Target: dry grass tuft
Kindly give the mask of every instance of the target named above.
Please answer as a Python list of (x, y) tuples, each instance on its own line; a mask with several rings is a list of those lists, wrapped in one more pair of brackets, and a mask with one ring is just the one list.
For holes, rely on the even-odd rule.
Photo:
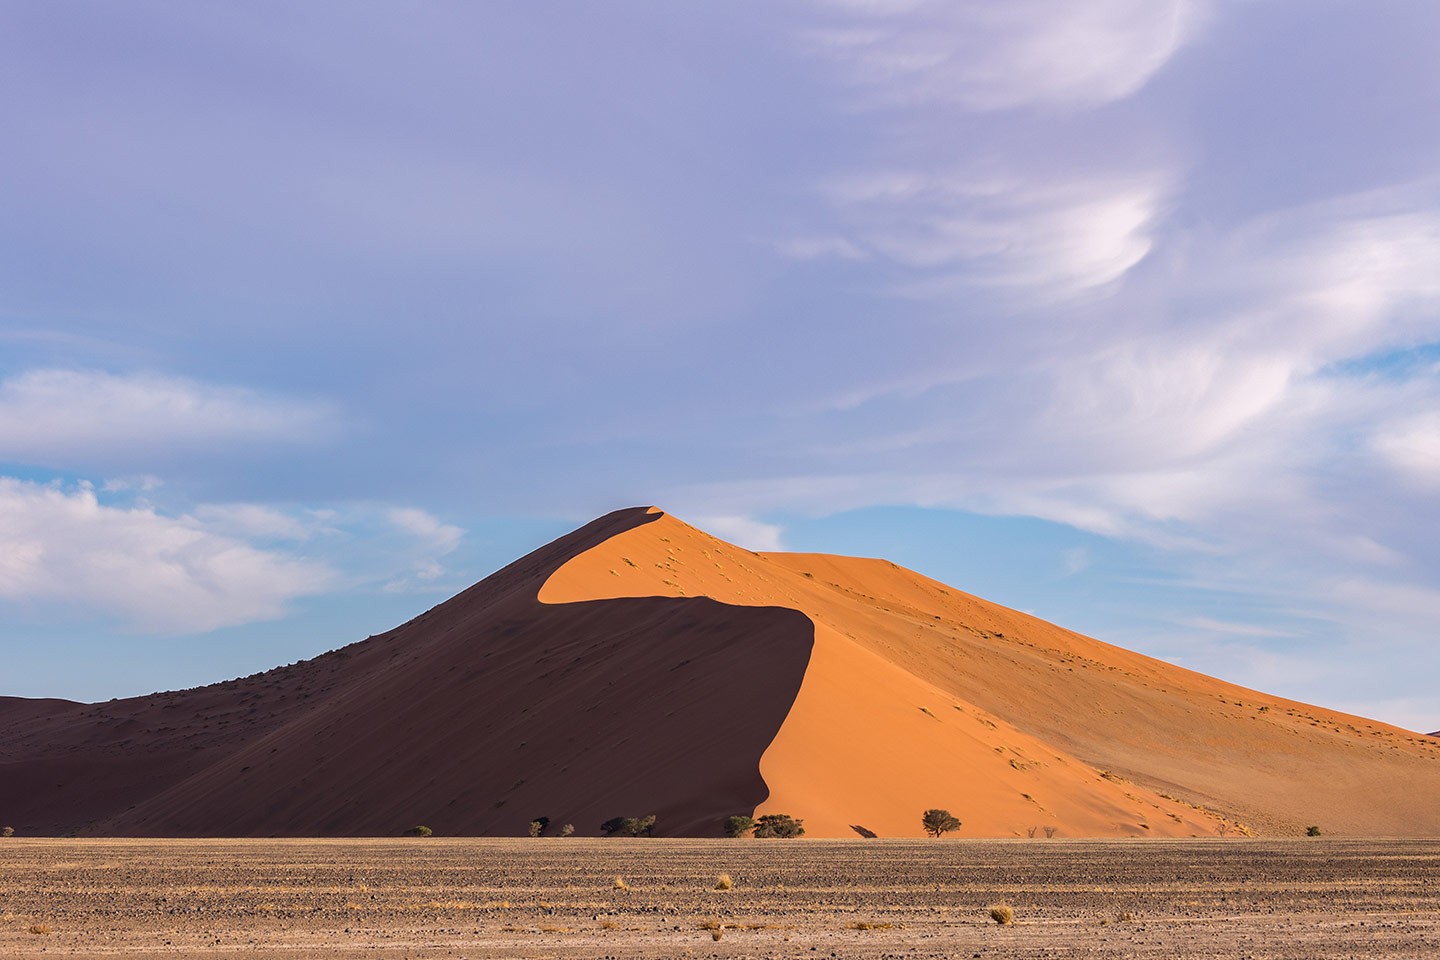
[(1012, 907), (1007, 904), (996, 904), (989, 907), (988, 914), (991, 919), (996, 923), (1000, 925), (1011, 925), (1014, 921), (1014, 911)]
[(892, 929), (893, 924), (886, 922), (873, 922), (858, 921), (847, 924), (847, 929), (860, 930), (881, 930)]
[(48, 924), (41, 923), (32, 925), (28, 928), (28, 933), (36, 935), (47, 935), (53, 932), (53, 928)]
[(731, 875), (722, 873), (717, 878), (713, 889), (719, 891), (728, 891), (733, 889), (734, 885)]
[(630, 885), (626, 882), (622, 876), (617, 875), (613, 878), (612, 887), (616, 890), (627, 891), (631, 890)]
[(619, 929), (619, 925), (612, 921), (607, 920), (601, 922), (600, 925), (601, 929), (608, 930), (614, 930)]

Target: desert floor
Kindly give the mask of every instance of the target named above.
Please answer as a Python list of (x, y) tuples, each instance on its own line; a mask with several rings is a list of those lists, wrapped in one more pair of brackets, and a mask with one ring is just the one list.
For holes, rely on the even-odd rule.
[[(291, 958), (621, 957), (1321, 958), (1338, 957), (1434, 958), (1440, 955), (1440, 840), (1317, 840), (921, 841), (467, 839), (158, 841), (0, 839), (0, 957), (70, 956)], [(1000, 927), (987, 916), (989, 905), (1011, 904), (1015, 923)], [(733, 878), (733, 890), (713, 890), (721, 873)]]

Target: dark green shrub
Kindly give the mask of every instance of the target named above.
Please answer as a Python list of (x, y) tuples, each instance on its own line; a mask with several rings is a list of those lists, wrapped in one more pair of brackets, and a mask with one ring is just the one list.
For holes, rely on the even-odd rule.
[(797, 819), (785, 814), (766, 814), (757, 819), (754, 829), (754, 836), (758, 838), (792, 838), (804, 835), (803, 820)]
[(601, 826), (601, 830), (607, 835), (614, 835), (618, 833), (633, 837), (646, 836), (653, 836), (653, 830), (658, 818), (654, 813), (643, 817), (616, 817), (606, 821)]
[(550, 823), (550, 818), (543, 816), (536, 818), (529, 823), (529, 835), (532, 837), (538, 837), (542, 835)]
[(1312, 825), (1306, 828), (1306, 837), (1318, 837), (1322, 835), (1321, 829), (1317, 825)]
[(734, 838), (740, 837), (755, 828), (756, 822), (752, 817), (745, 815), (736, 815), (727, 818), (724, 822), (724, 830), (727, 836)]
[(405, 831), (406, 835), (422, 837), (429, 837), (433, 835), (433, 830), (427, 826), (421, 825), (417, 825)]
[(922, 815), (922, 825), (926, 833), (935, 838), (940, 838), (944, 833), (956, 830), (962, 825), (960, 820), (952, 815), (949, 811), (941, 808), (926, 809)]

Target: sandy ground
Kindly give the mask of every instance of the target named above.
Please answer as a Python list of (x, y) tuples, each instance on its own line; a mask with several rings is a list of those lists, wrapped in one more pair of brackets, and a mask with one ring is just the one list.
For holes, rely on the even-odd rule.
[[(0, 957), (13, 958), (67, 956), (291, 958), (679, 957), (1054, 958), (1432, 958), (1440, 952), (1440, 840), (1174, 840), (867, 841), (499, 840), (82, 841), (16, 839), (0, 841)], [(1003, 901), (1014, 908), (1015, 924), (1003, 928), (988, 919), (987, 907)], [(721, 873), (733, 878), (733, 890), (714, 890)]]

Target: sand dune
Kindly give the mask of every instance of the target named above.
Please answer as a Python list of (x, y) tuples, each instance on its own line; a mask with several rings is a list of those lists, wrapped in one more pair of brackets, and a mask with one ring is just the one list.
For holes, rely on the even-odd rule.
[(613, 513), (549, 544), (399, 628), (308, 661), (208, 687), (98, 704), (0, 698), (0, 818), (25, 833), (206, 836), (391, 835), (420, 822), (443, 834), (519, 835), (539, 815), (592, 836), (608, 817), (656, 814), (661, 835), (716, 835), (725, 815), (758, 811), (802, 816), (811, 836), (918, 836), (922, 809), (941, 805), (961, 817), (963, 836), (1184, 836), (1242, 832), (1293, 833), (1317, 823), (1328, 833), (1440, 835), (1440, 742), (1397, 728), (1249, 691), (1087, 638), (955, 590), (883, 561), (800, 554), (754, 555), (650, 508)]

